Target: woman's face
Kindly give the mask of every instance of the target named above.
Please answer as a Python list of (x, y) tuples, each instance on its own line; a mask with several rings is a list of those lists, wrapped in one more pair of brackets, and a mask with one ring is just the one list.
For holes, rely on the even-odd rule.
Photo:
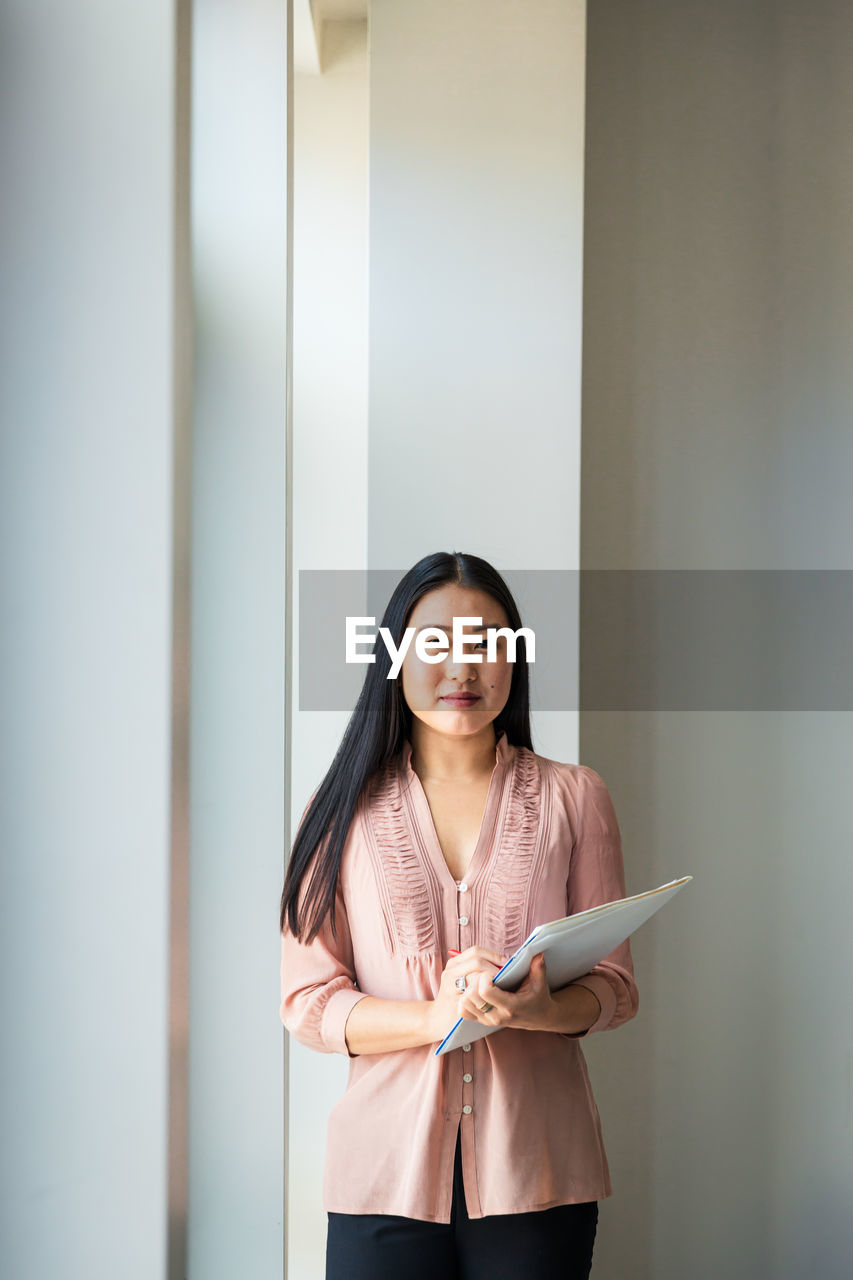
[[(478, 733), (496, 718), (507, 702), (512, 679), (513, 665), (507, 658), (508, 648), (505, 637), (498, 637), (495, 662), (487, 661), (486, 628), (491, 627), (509, 627), (509, 621), (503, 607), (482, 590), (448, 584), (430, 592), (419, 600), (409, 617), (407, 627), (416, 629), (400, 670), (404, 699), (415, 717), (442, 734), (463, 737)], [(418, 632), (427, 627), (439, 627), (448, 637), (448, 651), (437, 663), (427, 663), (417, 655), (415, 645)], [(481, 617), (482, 625), (466, 623), (462, 629), (465, 636), (481, 635), (482, 639), (476, 643), (465, 643), (466, 659), (459, 662), (452, 660), (453, 617)], [(461, 692), (474, 694), (474, 700), (466, 704), (448, 700), (448, 696)], [(429, 652), (436, 657), (441, 650), (435, 645)], [(470, 661), (470, 655), (480, 655), (481, 661)]]

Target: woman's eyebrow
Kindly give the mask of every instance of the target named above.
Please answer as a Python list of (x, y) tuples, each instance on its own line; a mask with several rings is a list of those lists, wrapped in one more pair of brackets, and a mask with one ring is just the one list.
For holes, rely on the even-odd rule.
[[(479, 624), (465, 624), (468, 627), (483, 629), (489, 628), (498, 629), (510, 625), (505, 623), (494, 622)], [(415, 630), (423, 630), (428, 628), (437, 629), (441, 629), (445, 631), (452, 631), (452, 623), (440, 623), (436, 624), (422, 624)]]

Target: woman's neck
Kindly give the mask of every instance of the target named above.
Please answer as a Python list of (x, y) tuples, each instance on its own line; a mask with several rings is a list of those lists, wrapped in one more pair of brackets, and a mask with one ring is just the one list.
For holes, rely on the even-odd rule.
[(493, 724), (489, 724), (481, 731), (475, 734), (462, 736), (442, 734), (414, 719), (411, 734), (412, 752), (410, 764), (420, 780), (442, 783), (467, 783), (494, 771), (497, 736)]

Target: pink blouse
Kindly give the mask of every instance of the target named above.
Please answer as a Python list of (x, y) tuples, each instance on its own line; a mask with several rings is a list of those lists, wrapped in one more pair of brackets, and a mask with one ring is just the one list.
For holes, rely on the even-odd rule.
[(325, 1212), (394, 1214), (449, 1224), (454, 1154), (459, 1126), (466, 1206), (471, 1219), (607, 1198), (612, 1192), (599, 1115), (579, 1040), (589, 1034), (618, 1027), (637, 1014), (638, 994), (627, 940), (576, 982), (592, 990), (602, 1006), (596, 1022), (582, 1035), (506, 1028), (437, 1057), (436, 1044), (374, 1054), (350, 1055), (344, 1033), (349, 1010), (365, 995), (397, 1000), (427, 1000), (435, 997), (450, 950), (478, 945), (508, 957), (538, 924), (626, 896), (620, 833), (610, 796), (600, 774), (586, 766), (556, 762), (510, 743), (501, 735), (477, 844), (463, 881), (455, 881), (443, 856), (424, 789), (411, 766), (411, 744), (363, 791), (343, 851), (336, 903), (337, 942), (327, 920), (310, 946), (298, 942), (287, 927), (282, 933), (280, 1019), (298, 1041), (318, 1051), (343, 1053), (349, 1057), (349, 1083), (328, 1117), (323, 1198)]

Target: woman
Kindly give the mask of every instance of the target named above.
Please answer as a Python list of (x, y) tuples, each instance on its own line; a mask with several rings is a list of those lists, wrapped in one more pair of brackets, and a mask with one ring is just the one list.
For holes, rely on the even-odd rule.
[[(551, 1264), (565, 1278), (589, 1276), (600, 1199), (612, 1194), (599, 1117), (578, 1040), (593, 1032), (617, 1028), (636, 1014), (639, 999), (627, 940), (587, 974), (559, 990), (548, 991), (541, 952), (515, 993), (490, 985), (493, 976), (536, 925), (626, 896), (619, 827), (605, 783), (593, 769), (551, 760), (533, 753), (529, 721), (529, 680), (522, 636), (513, 662), (504, 636), (490, 655), (485, 628), (522, 626), (514, 600), (497, 570), (476, 556), (438, 553), (421, 559), (400, 581), (382, 618), (399, 650), (406, 628), (438, 627), (451, 637), (454, 619), (482, 618), (482, 626), (466, 624), (466, 660), (422, 661), (412, 642), (395, 680), (387, 647), (378, 644), (363, 689), (334, 761), (303, 815), (288, 866), (281, 903), (281, 1020), (298, 1041), (319, 1051), (344, 1053), (350, 1060), (347, 1090), (329, 1114), (323, 1199), (328, 1218), (326, 1280), (382, 1280), (390, 1276), (500, 1280), (544, 1273)], [(435, 1050), (460, 1017), (499, 1030), (437, 1057)]]

